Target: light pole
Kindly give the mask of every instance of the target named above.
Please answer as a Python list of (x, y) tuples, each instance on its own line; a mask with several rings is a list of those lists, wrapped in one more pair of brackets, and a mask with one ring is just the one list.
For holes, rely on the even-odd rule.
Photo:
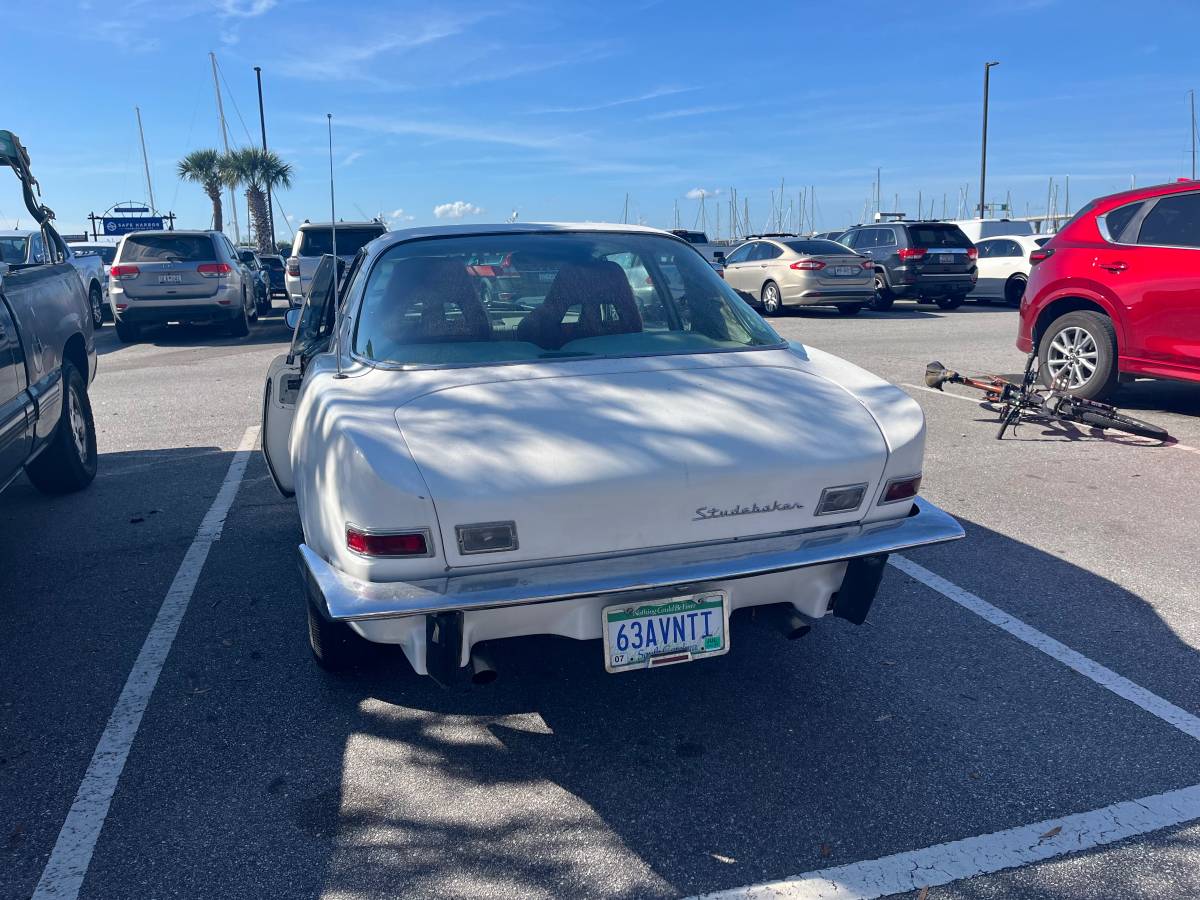
[(999, 61), (985, 62), (984, 70), (983, 113), (981, 161), (979, 216), (982, 220), (985, 215), (986, 166), (987, 154), (988, 109), (989, 93), (989, 84), (990, 68), (999, 65)]

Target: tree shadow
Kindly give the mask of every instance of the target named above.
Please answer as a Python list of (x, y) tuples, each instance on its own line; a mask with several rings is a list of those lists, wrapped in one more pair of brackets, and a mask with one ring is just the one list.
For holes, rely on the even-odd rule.
[(286, 312), (285, 308), (277, 308), (269, 315), (260, 316), (258, 323), (252, 323), (249, 336), (242, 338), (229, 336), (222, 324), (185, 325), (173, 324), (144, 327), (138, 342), (131, 344), (121, 343), (112, 327), (108, 325), (95, 335), (97, 355), (104, 356), (142, 345), (183, 349), (210, 347), (266, 345), (283, 341), (291, 342), (291, 330), (287, 328), (283, 317)]

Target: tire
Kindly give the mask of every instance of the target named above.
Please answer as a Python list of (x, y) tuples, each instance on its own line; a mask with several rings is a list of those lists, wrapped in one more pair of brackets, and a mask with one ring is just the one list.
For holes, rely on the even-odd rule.
[(760, 295), (760, 299), (765, 316), (774, 316), (779, 314), (783, 308), (781, 296), (779, 289), (775, 282), (769, 281), (764, 284)]
[(353, 631), (347, 623), (328, 621), (316, 608), (311, 598), (306, 604), (307, 608), (309, 642), (313, 657), (318, 666), (329, 672), (343, 672), (369, 659), (374, 648), (372, 644)]
[(228, 326), (228, 331), (231, 336), (236, 337), (246, 337), (249, 333), (249, 318), (245, 305), (243, 296), (243, 302), (238, 316), (231, 320)]
[(63, 390), (63, 402), (61, 415), (49, 444), (26, 468), (27, 474), (36, 488), (46, 494), (64, 494), (82, 490), (94, 480), (98, 464), (95, 425), (83, 375), (69, 362), (64, 362), (62, 370)]
[(1133, 418), (1117, 412), (1107, 414), (1091, 411), (1081, 411), (1078, 415), (1078, 422), (1098, 428), (1119, 431), (1134, 435), (1161, 440), (1166, 440), (1170, 436), (1165, 429), (1147, 422)]
[(869, 304), (870, 308), (874, 311), (886, 311), (891, 309), (895, 301), (895, 296), (891, 290), (886, 278), (882, 272), (877, 272), (875, 276), (875, 295)]
[(955, 296), (938, 298), (934, 301), (938, 308), (944, 310), (953, 310), (963, 305), (966, 297), (957, 295)]
[(1012, 307), (1019, 307), (1021, 299), (1027, 284), (1027, 277), (1023, 275), (1012, 275), (1005, 284), (1004, 293), (1006, 303)]
[(840, 315), (849, 317), (858, 315), (861, 311), (864, 305), (860, 303), (839, 304), (836, 308)]
[(141, 337), (140, 327), (138, 325), (117, 319), (115, 325), (116, 332), (119, 340), (123, 343), (135, 343), (139, 341)]
[(89, 305), (91, 312), (94, 330), (98, 330), (102, 327), (104, 319), (103, 298), (101, 288), (97, 285), (93, 284), (89, 291)]
[[(1102, 314), (1087, 310), (1081, 310), (1067, 313), (1054, 320), (1041, 336), (1038, 343), (1039, 372), (1043, 383), (1049, 386), (1056, 375), (1069, 365), (1075, 370), (1063, 387), (1073, 394), (1086, 399), (1101, 400), (1112, 394), (1117, 384), (1117, 345), (1115, 331), (1110, 320)], [(1077, 364), (1072, 363), (1069, 351), (1073, 346), (1076, 351), (1075, 360)], [(1086, 370), (1089, 364), (1094, 366), (1090, 373)]]

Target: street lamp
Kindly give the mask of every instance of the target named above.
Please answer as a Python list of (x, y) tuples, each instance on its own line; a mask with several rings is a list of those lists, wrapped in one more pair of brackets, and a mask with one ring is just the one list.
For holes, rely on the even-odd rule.
[(985, 62), (984, 73), (982, 142), (981, 159), (981, 167), (979, 213), (980, 220), (984, 218), (985, 214), (986, 164), (987, 152), (988, 109), (990, 68), (999, 65), (999, 61)]

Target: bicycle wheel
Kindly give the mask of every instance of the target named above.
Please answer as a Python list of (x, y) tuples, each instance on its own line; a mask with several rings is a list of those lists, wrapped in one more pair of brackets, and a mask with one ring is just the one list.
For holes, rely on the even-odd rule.
[(1101, 412), (1089, 410), (1080, 410), (1075, 415), (1075, 420), (1085, 424), (1104, 429), (1119, 431), (1139, 436), (1160, 440), (1164, 440), (1170, 436), (1165, 429), (1147, 422), (1130, 417), (1115, 411), (1107, 412)]

